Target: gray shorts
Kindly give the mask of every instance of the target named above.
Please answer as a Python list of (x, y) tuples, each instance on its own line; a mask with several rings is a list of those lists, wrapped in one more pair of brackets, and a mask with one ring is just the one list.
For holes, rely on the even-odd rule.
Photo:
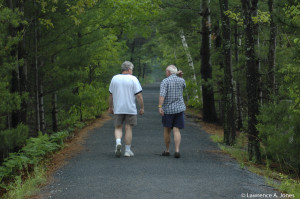
[(114, 117), (114, 124), (115, 126), (119, 126), (123, 124), (125, 121), (125, 124), (134, 126), (137, 125), (137, 115), (123, 114), (115, 114)]

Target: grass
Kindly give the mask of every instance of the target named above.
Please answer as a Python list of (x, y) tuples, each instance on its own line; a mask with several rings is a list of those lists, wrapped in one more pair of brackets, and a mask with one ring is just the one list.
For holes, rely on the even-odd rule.
[(39, 185), (46, 182), (46, 172), (44, 166), (36, 166), (34, 170), (29, 176), (26, 180), (22, 180), (21, 176), (16, 176), (16, 178), (15, 182), (9, 185), (9, 191), (7, 194), (3, 195), (3, 199), (22, 199), (27, 198), (39, 192)]

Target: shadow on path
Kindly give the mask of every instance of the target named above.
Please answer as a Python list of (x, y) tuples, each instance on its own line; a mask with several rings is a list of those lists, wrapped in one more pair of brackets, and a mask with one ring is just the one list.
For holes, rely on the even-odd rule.
[[(89, 199), (93, 198), (98, 199), (102, 198), (123, 199), (197, 199), (222, 199), (227, 198), (231, 199), (240, 198), (246, 198), (241, 194), (274, 194), (276, 190), (266, 185), (263, 178), (241, 168), (236, 161), (220, 152), (216, 144), (211, 141), (208, 134), (203, 131), (199, 125), (194, 122), (191, 118), (186, 118), (186, 127), (182, 130), (181, 159), (176, 159), (172, 156), (168, 157), (159, 156), (164, 149), (163, 132), (160, 116), (157, 109), (159, 90), (159, 84), (157, 83), (144, 87), (143, 93), (145, 108), (145, 114), (142, 116), (138, 116), (138, 125), (133, 128), (133, 147), (134, 157), (126, 158), (125, 157), (117, 158), (113, 155), (115, 146), (113, 122), (112, 119), (102, 126), (91, 131), (85, 142), (85, 150), (74, 157), (63, 167), (54, 174), (54, 182), (41, 189), (41, 198), (71, 199), (78, 198)], [(171, 146), (171, 153), (173, 156), (174, 150), (174, 143), (172, 139)], [(124, 141), (122, 150), (124, 152)]]

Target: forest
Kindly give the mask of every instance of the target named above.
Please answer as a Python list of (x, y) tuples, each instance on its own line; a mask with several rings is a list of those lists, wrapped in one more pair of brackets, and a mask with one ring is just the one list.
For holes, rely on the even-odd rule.
[(183, 71), (187, 86), (185, 97), (186, 103), (189, 107), (201, 112), (205, 122), (220, 124), (224, 129), (223, 143), (228, 146), (235, 146), (239, 137), (243, 136), (247, 138), (245, 148), (248, 160), (257, 164), (262, 164), (297, 179), (300, 175), (300, 6), (300, 0), (221, 0), (217, 1), (205, 0), (52, 0), (0, 0), (0, 164), (1, 193), (9, 189), (5, 184), (13, 179), (13, 175), (32, 170), (41, 161), (42, 157), (61, 147), (61, 142), (78, 128), (85, 126), (90, 121), (101, 116), (108, 109), (108, 86), (113, 75), (120, 73), (120, 66), (123, 61), (128, 60), (134, 63), (134, 75), (145, 85), (162, 79), (166, 65), (174, 64)]

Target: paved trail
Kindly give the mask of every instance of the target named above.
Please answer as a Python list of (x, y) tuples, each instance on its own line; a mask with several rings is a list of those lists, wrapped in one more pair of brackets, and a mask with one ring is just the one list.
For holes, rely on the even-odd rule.
[[(230, 199), (241, 198), (246, 198), (243, 194), (250, 196), (250, 194), (274, 194), (276, 190), (266, 185), (264, 179), (241, 168), (237, 162), (231, 158), (219, 152), (216, 144), (211, 142), (208, 134), (204, 132), (198, 124), (194, 123), (192, 119), (186, 118), (186, 128), (182, 131), (181, 158), (176, 160), (173, 156), (167, 157), (159, 156), (164, 149), (163, 136), (163, 130), (157, 108), (159, 89), (159, 84), (153, 84), (153, 85), (145, 87), (143, 93), (145, 105), (145, 114), (138, 117), (138, 124), (133, 130), (133, 150), (136, 156), (128, 158), (122, 157), (117, 159), (114, 155), (114, 148), (115, 144), (113, 132), (113, 121), (111, 120), (101, 127), (92, 130), (87, 139), (85, 145), (86, 149), (71, 159), (68, 164), (54, 174), (54, 182), (43, 188), (41, 192), (44, 198), (71, 199), (79, 198), (86, 199), (100, 199), (104, 198), (119, 199), (218, 199), (228, 198)], [(174, 152), (174, 143), (172, 139), (171, 150), (172, 156)]]

